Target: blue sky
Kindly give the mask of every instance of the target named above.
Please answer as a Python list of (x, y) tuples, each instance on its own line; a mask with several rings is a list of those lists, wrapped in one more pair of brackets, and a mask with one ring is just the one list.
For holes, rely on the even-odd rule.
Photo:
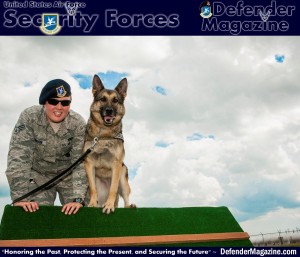
[(167, 142), (162, 140), (158, 141), (155, 143), (155, 146), (163, 148), (165, 148), (171, 145), (172, 143)]
[[(125, 73), (121, 73), (113, 71), (108, 71), (106, 72), (100, 72), (96, 74), (101, 78), (101, 79), (105, 87), (109, 89), (114, 89), (118, 84), (121, 79), (128, 76), (130, 74)], [(89, 75), (77, 73), (72, 75), (79, 83), (80, 87), (84, 89), (88, 89), (92, 87), (92, 83), (91, 82), (93, 78), (94, 75)]]
[(165, 96), (169, 95), (168, 94), (168, 93), (167, 89), (160, 85), (156, 85), (153, 89), (153, 91), (154, 91), (159, 94)]
[(187, 140), (190, 141), (195, 141), (205, 139), (203, 138), (215, 139), (215, 136), (211, 135), (205, 136), (197, 132), (194, 133), (190, 136), (187, 137)]
[(285, 55), (281, 55), (277, 54), (275, 56), (275, 60), (279, 63), (283, 63), (285, 59)]

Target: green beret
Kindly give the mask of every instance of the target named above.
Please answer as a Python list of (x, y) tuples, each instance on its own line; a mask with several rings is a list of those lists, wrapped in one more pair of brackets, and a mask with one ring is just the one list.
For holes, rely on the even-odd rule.
[(51, 98), (57, 98), (71, 96), (71, 88), (69, 84), (63, 80), (61, 79), (55, 79), (50, 81), (44, 86), (44, 87), (41, 92), (39, 99), (39, 104), (44, 105), (47, 100)]

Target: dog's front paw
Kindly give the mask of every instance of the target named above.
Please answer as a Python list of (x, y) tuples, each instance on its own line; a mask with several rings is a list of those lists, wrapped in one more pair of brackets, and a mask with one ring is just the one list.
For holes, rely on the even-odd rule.
[(129, 204), (131, 205), (126, 205), (125, 208), (136, 208), (138, 207), (134, 204)]
[(98, 207), (98, 205), (97, 201), (93, 201), (91, 199), (88, 205), (88, 207)]
[(137, 208), (136, 204), (132, 204), (128, 207), (131, 208)]
[(102, 206), (103, 208), (102, 212), (107, 214), (111, 214), (110, 213), (114, 212), (115, 209), (114, 202), (107, 202)]

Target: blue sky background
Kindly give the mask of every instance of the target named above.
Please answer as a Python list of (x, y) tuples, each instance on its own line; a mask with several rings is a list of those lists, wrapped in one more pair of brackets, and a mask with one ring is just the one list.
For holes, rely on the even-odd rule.
[(123, 77), (127, 77), (129, 84), (127, 97), (125, 101), (126, 111), (123, 126), (126, 154), (125, 161), (130, 170), (131, 200), (141, 207), (227, 206), (244, 229), (252, 234), (282, 230), (300, 227), (300, 171), (299, 167), (300, 133), (299, 38), (294, 37), (73, 37), (0, 37), (0, 72), (1, 86), (5, 91), (0, 97), (1, 114), (0, 136), (1, 166), (0, 181), (0, 209), (10, 203), (8, 186), (5, 175), (7, 150), (11, 133), (20, 113), (24, 108), (38, 103), (39, 94), (46, 82), (54, 78), (63, 78), (71, 84), (73, 96), (72, 109), (78, 112), (87, 120), (89, 116), (89, 108), (92, 101), (91, 85), (94, 74), (98, 74), (107, 88), (113, 89)]
[[(125, 73), (120, 73), (112, 71), (108, 71), (106, 72), (100, 72), (96, 74), (99, 76), (100, 76), (103, 83), (108, 89), (114, 89), (121, 79), (129, 75)], [(80, 87), (83, 89), (88, 89), (92, 88), (92, 82), (91, 84), (94, 75), (78, 74), (79, 73), (71, 75), (78, 81)]]

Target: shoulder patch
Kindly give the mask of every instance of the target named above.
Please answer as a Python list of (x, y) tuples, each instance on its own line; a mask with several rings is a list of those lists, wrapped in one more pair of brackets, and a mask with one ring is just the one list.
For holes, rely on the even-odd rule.
[(14, 133), (17, 134), (26, 128), (25, 124), (21, 124), (23, 125), (16, 126), (14, 130)]

